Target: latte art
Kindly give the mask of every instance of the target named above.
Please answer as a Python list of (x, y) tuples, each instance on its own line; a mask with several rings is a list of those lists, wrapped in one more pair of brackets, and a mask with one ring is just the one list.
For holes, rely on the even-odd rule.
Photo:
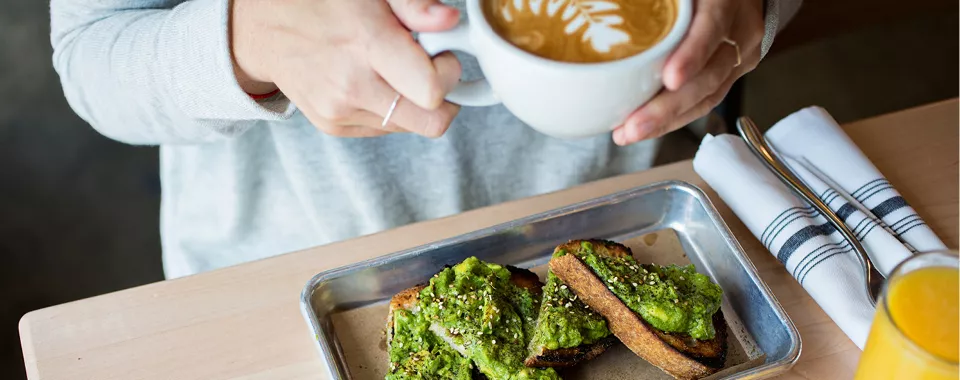
[(676, 17), (676, 0), (485, 0), (484, 5), (485, 16), (497, 34), (516, 46), (535, 55), (550, 59), (571, 62), (598, 62), (618, 59), (637, 54), (649, 48), (661, 40), (670, 30)]

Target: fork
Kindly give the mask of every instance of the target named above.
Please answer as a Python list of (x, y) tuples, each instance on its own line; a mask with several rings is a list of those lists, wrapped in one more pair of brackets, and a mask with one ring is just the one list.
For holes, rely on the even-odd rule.
[(872, 305), (876, 306), (885, 278), (876, 269), (860, 242), (853, 233), (839, 217), (818, 197), (814, 193), (779, 157), (771, 148), (753, 121), (748, 117), (740, 117), (737, 121), (738, 131), (752, 151), (781, 181), (797, 195), (806, 200), (832, 224), (852, 246), (861, 265), (865, 279), (864, 288)]

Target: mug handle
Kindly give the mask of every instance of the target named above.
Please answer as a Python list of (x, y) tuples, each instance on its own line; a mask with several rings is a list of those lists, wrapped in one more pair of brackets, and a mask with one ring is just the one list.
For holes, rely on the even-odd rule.
[[(423, 32), (418, 35), (418, 42), (431, 57), (445, 51), (458, 50), (477, 56), (470, 39), (468, 21), (465, 20), (449, 31), (437, 32)], [(471, 81), (460, 81), (446, 97), (447, 101), (465, 106), (490, 106), (502, 103), (493, 92), (489, 83), (485, 78)]]

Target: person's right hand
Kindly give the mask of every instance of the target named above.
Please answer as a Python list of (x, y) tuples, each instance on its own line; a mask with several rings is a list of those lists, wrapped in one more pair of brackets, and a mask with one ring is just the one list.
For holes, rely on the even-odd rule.
[[(250, 93), (263, 93), (279, 88), (316, 127), (327, 134), (344, 137), (369, 137), (395, 132), (411, 132), (430, 137), (439, 137), (446, 131), (460, 108), (443, 100), (460, 78), (460, 64), (450, 52), (431, 58), (413, 38), (409, 31), (428, 32), (445, 30), (457, 25), (460, 12), (435, 0), (288, 0), (279, 1), (234, 0), (231, 13), (230, 33), (235, 72), (244, 90)], [(383, 120), (398, 93), (402, 96), (386, 127), (380, 128)]]

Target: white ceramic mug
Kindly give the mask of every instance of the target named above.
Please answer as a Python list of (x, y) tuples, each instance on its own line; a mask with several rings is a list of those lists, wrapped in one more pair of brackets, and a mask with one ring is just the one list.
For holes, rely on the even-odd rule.
[(463, 51), (476, 57), (485, 79), (460, 83), (445, 97), (448, 101), (465, 106), (488, 106), (501, 103), (520, 120), (544, 134), (560, 138), (580, 138), (608, 132), (625, 122), (627, 117), (656, 94), (662, 87), (661, 72), (666, 59), (686, 34), (692, 14), (692, 0), (677, 0), (677, 18), (668, 34), (657, 44), (639, 54), (618, 60), (595, 63), (573, 63), (550, 60), (529, 53), (511, 44), (497, 34), (486, 20), (481, 5), (482, 0), (466, 0), (467, 19), (451, 30), (437, 33), (419, 33), (419, 42), (430, 55), (452, 50)]

